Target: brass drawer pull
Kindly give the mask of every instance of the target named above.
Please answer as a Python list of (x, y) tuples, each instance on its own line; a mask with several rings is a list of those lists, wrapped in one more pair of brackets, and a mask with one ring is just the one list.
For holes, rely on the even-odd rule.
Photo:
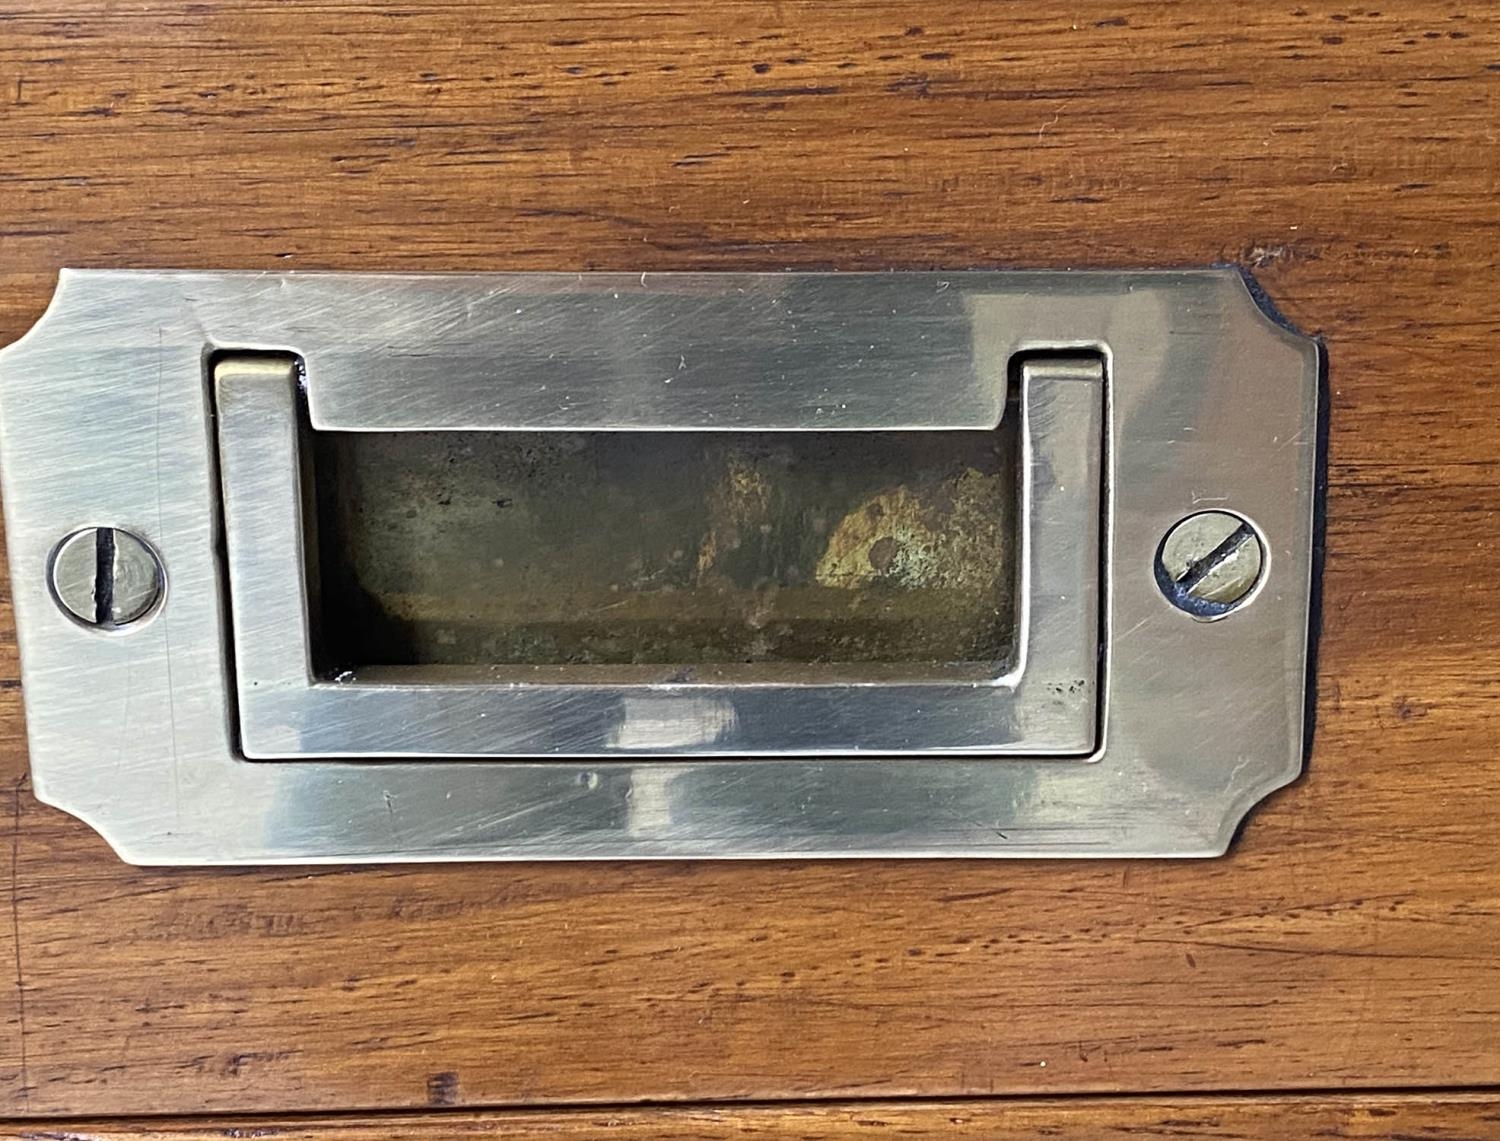
[(1244, 811), (1301, 769), (1316, 451), (1318, 347), (1265, 317), (1234, 271), (1164, 273), (452, 275), (68, 272), (44, 321), (0, 357), (0, 455), (36, 792), (97, 826), (127, 859), (146, 863), (787, 855), (1204, 855), (1222, 851)]

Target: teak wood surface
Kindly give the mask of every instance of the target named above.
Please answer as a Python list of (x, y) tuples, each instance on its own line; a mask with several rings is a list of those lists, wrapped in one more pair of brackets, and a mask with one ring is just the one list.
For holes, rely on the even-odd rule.
[[(1291, 322), (1326, 339), (1330, 394), (1327, 552), (1314, 745), (1304, 778), (1253, 813), (1229, 857), (1207, 862), (693, 862), (244, 870), (143, 870), (122, 865), (88, 827), (32, 799), (11, 618), (0, 614), (0, 778), (9, 798), (1, 826), (0, 1117), (228, 1114), (650, 1102), (1481, 1087), (1500, 1082), (1500, 587), (1500, 105), (1500, 13), (1485, 3), (821, 3), (219, 3), (0, 2), (0, 342), (16, 339), (40, 316), (61, 266), (390, 270), (904, 268), (1247, 265)], [(1500, 1134), (1490, 1106), (1459, 1119), (1473, 1136)]]
[(0, 1122), (0, 1141), (292, 1141), (386, 1141), (396, 1137), (427, 1141), (713, 1141), (1026, 1141), (1179, 1141), (1186, 1137), (1230, 1141), (1285, 1141), (1303, 1137), (1328, 1141), (1414, 1141), (1471, 1141), (1500, 1135), (1500, 1099), (1485, 1094), (1406, 1094), (1297, 1096), (1086, 1097), (718, 1106), (427, 1112), (256, 1118), (87, 1120)]

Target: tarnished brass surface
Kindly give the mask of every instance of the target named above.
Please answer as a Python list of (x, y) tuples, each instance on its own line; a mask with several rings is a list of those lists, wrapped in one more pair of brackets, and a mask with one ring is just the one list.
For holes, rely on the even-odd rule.
[(312, 433), (320, 544), (323, 667), (331, 671), (370, 664), (665, 665), (691, 681), (695, 667), (731, 663), (830, 663), (985, 664), (987, 673), (1012, 655), (1017, 478), (1014, 417), (994, 431), (780, 432)]

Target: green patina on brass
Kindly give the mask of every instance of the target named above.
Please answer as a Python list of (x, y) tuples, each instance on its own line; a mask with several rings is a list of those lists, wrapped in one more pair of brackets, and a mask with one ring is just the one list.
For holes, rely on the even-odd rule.
[(995, 431), (770, 432), (514, 432), (313, 433), (320, 554), (322, 664), (329, 669), (375, 665), (654, 665), (678, 667), (681, 681), (726, 664), (884, 664), (898, 677), (916, 665), (983, 664), (987, 673), (1012, 655), (1017, 484), (1015, 416)]

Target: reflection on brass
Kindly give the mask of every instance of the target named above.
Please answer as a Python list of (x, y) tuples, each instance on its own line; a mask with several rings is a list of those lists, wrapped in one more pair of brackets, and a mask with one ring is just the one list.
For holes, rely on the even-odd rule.
[(670, 433), (313, 433), (321, 571), (321, 666), (328, 671), (371, 665), (664, 665), (691, 681), (694, 667), (736, 663), (916, 664), (1004, 663), (1012, 653), (1017, 476), (1012, 416), (998, 431)]

